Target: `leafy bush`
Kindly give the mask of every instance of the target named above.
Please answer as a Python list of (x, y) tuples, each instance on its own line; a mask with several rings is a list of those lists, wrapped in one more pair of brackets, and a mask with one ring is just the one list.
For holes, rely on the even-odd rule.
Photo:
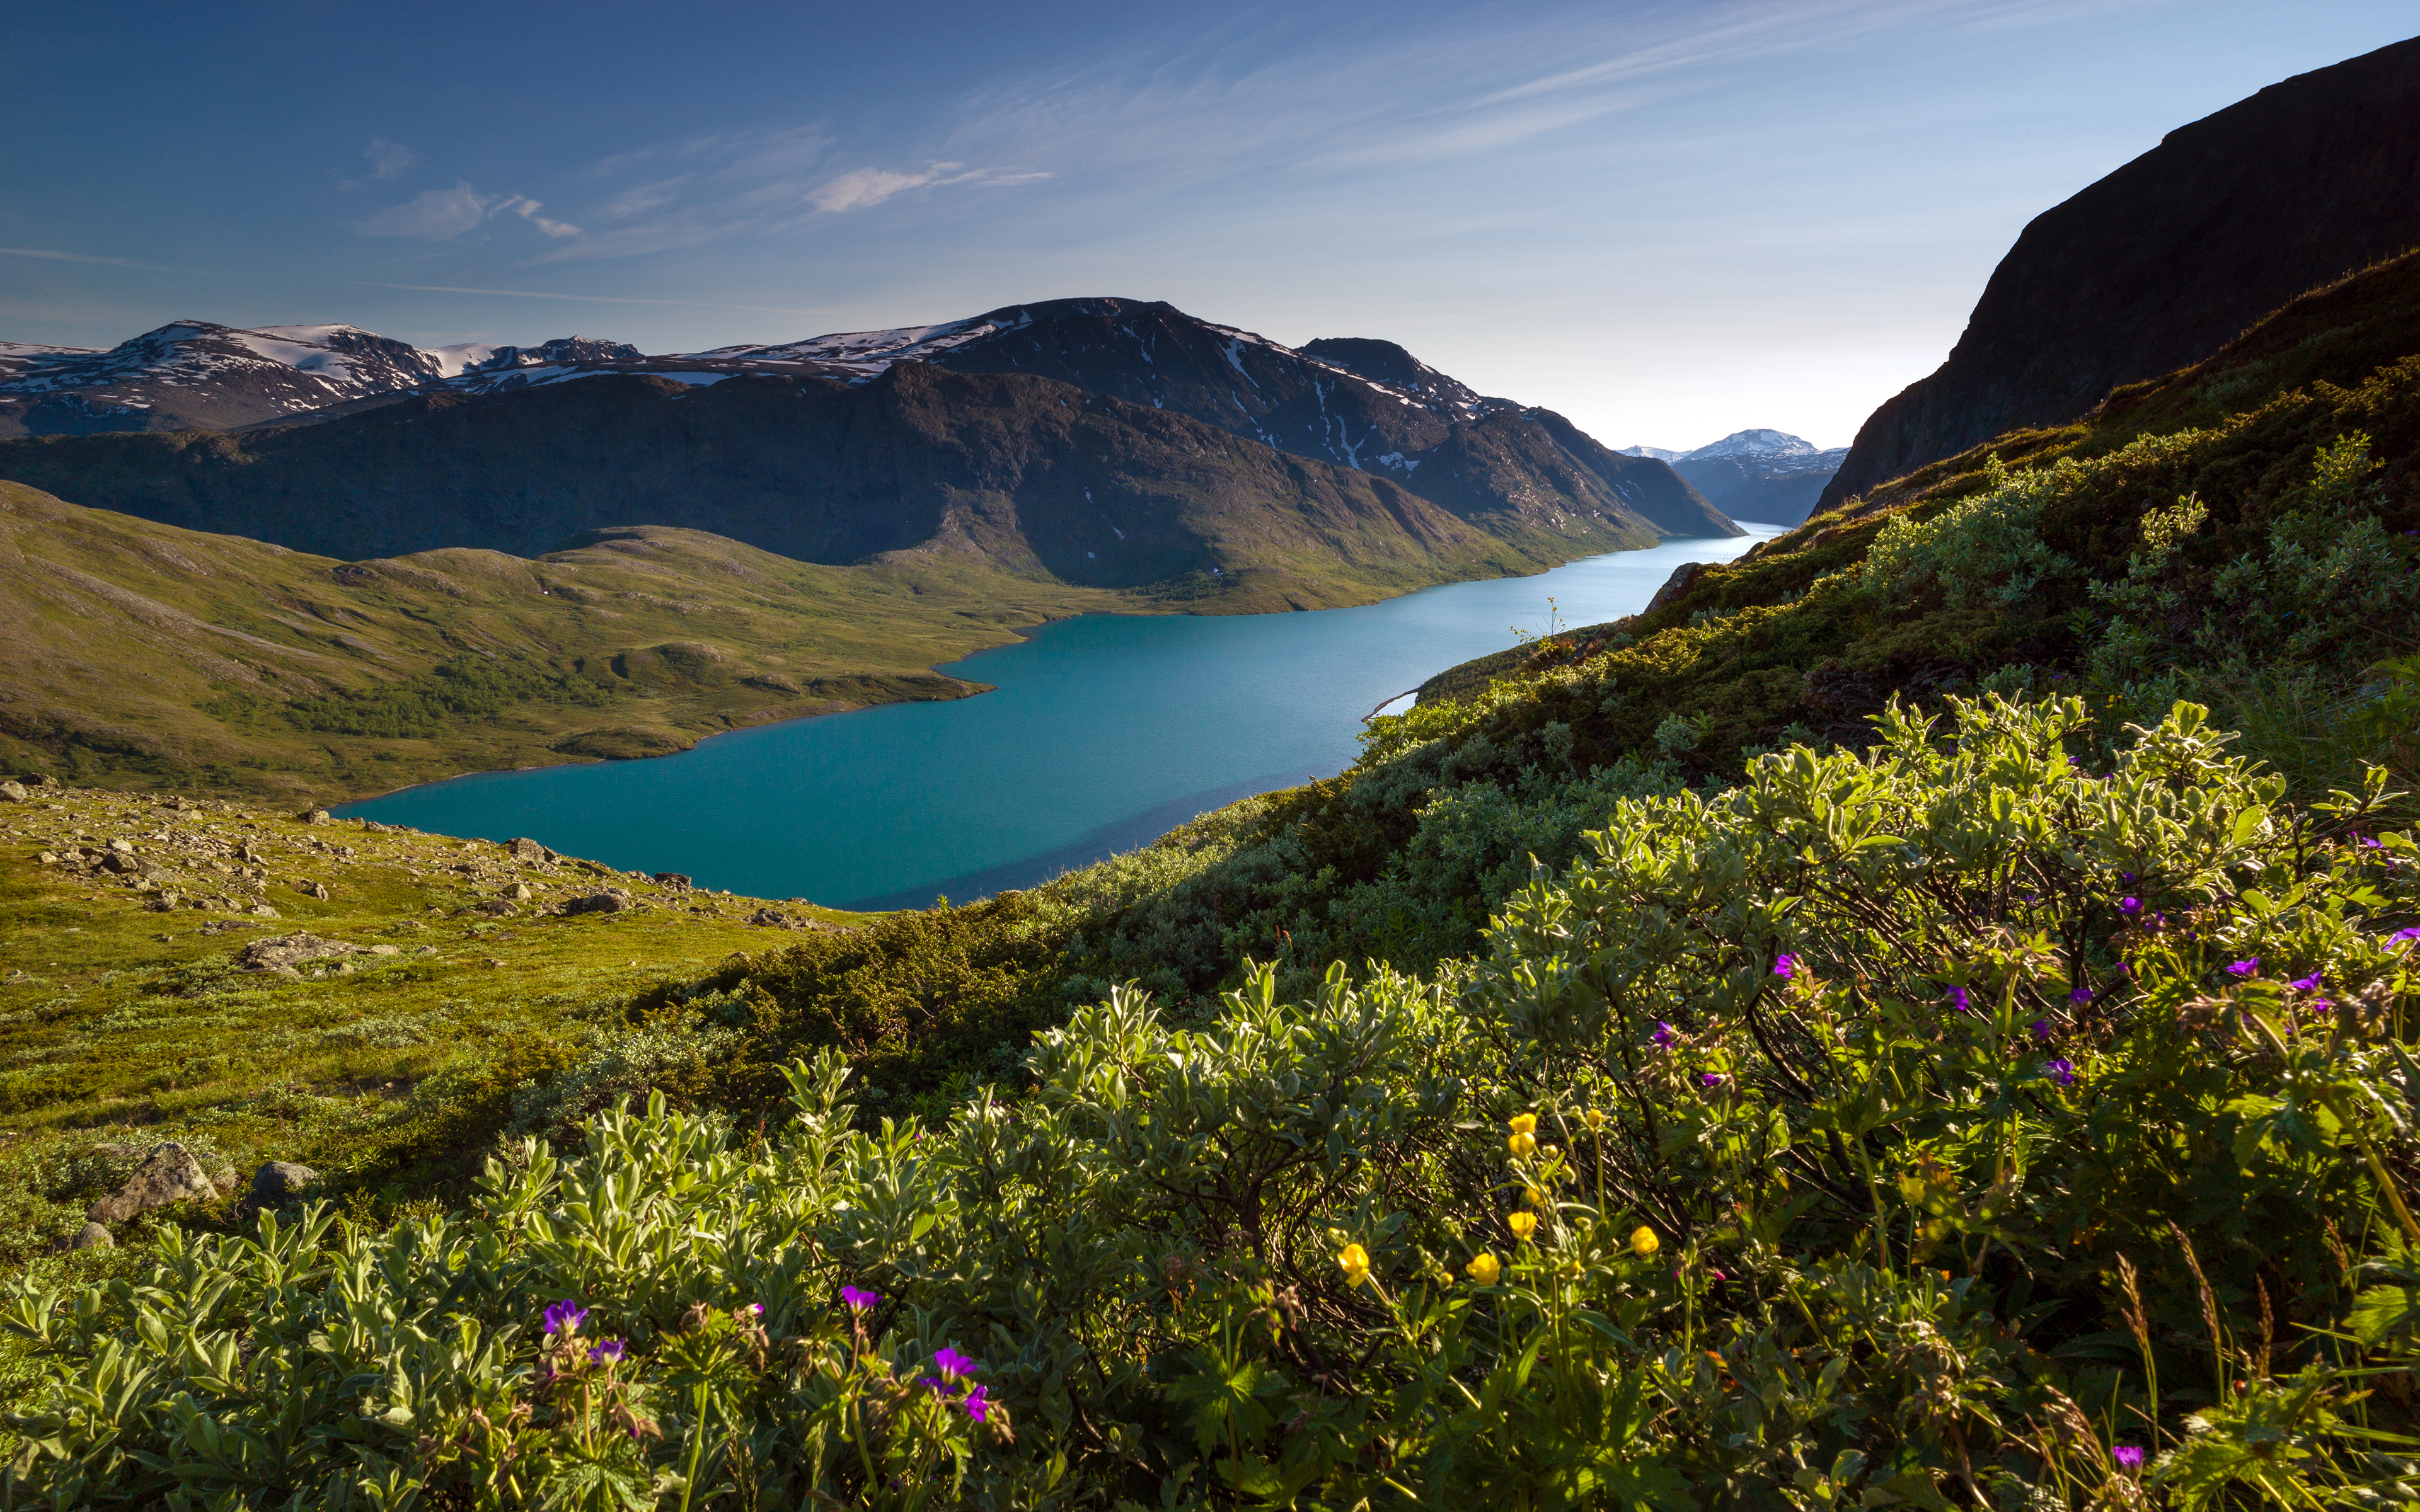
[(1621, 797), (1588, 857), (1520, 889), (1477, 959), (1419, 979), (1378, 966), (1290, 1002), (1264, 966), (1195, 1029), (1123, 987), (1038, 1041), (1024, 1098), (977, 1097), (940, 1125), (856, 1119), (837, 1047), (788, 1070), (795, 1118), (759, 1140), (664, 1103), (598, 1116), (571, 1159), (536, 1145), (489, 1170), (473, 1212), (367, 1234), (312, 1213), (240, 1239), (163, 1237), (143, 1277), (93, 1288), (19, 1282), (5, 1320), (48, 1361), (13, 1475), (41, 1505), (1294, 1505), (1723, 1506), (2381, 1504), (2420, 1495), (2402, 1376), (2420, 1356), (2420, 1230), (2401, 1192), (2413, 1163), (2413, 841), (2369, 832), (2380, 786), (2302, 809), (2182, 704), (2096, 774), (2079, 764), (2080, 701), (1953, 702), (1947, 733), (1892, 712), (1866, 754), (1796, 748), (1760, 758), (1734, 791)]

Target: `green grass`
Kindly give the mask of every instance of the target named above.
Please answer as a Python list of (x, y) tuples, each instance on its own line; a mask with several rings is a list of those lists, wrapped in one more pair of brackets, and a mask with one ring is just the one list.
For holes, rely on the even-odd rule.
[[(499, 845), (334, 823), (319, 825), (222, 802), (178, 808), (90, 790), (37, 789), (34, 802), (0, 805), (0, 1127), (8, 1153), (0, 1203), (0, 1263), (16, 1263), (81, 1225), (83, 1211), (132, 1160), (90, 1152), (97, 1146), (186, 1140), (245, 1179), (262, 1159), (297, 1160), (328, 1175), (336, 1192), (381, 1204), (434, 1190), (459, 1173), (512, 1117), (515, 1088), (546, 1082), (648, 1022), (625, 1013), (631, 999), (655, 992), (659, 1027), (665, 989), (709, 974), (735, 955), (798, 936), (747, 922), (762, 907), (853, 929), (861, 919), (820, 908), (670, 888), (591, 863), (519, 867)], [(246, 943), (298, 931), (380, 951), (349, 956), (347, 968), (298, 980), (237, 969)], [(74, 835), (130, 839), (168, 870), (147, 891), (37, 859)], [(550, 918), (539, 907), (608, 886), (629, 889), (642, 906), (627, 913)], [(258, 883), (213, 869), (204, 853), (219, 841), (251, 845), (267, 861)], [(276, 919), (222, 906), (154, 908), (166, 891), (188, 901), (206, 892), (244, 904), (265, 898)], [(520, 878), (539, 893), (510, 917), (489, 918), (477, 907)], [(326, 902), (298, 889), (300, 882), (325, 887)]]

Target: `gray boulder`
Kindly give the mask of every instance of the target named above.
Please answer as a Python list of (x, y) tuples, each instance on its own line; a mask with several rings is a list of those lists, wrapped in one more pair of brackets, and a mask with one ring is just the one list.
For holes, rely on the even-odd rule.
[(30, 795), (27, 789), (21, 782), (12, 779), (0, 781), (0, 802), (24, 802), (29, 800)]
[(506, 842), (506, 848), (515, 859), (526, 862), (552, 861), (557, 858), (555, 853), (532, 839), (522, 837), (513, 839)]
[(623, 888), (607, 888), (597, 893), (566, 900), (561, 906), (562, 913), (568, 915), (597, 913), (611, 914), (628, 910), (635, 906), (632, 894)]
[(329, 810), (323, 808), (311, 808), (295, 815), (299, 821), (307, 825), (324, 825), (332, 822), (333, 816)]
[(86, 1216), (91, 1223), (106, 1225), (119, 1224), (141, 1212), (186, 1200), (214, 1200), (219, 1194), (195, 1157), (181, 1144), (164, 1143), (155, 1149), (123, 1186), (93, 1206)]
[(106, 1247), (114, 1247), (115, 1242), (110, 1230), (100, 1222), (88, 1222), (69, 1241), (69, 1249), (81, 1250)]
[(263, 1164), (256, 1171), (250, 1189), (250, 1199), (256, 1204), (264, 1206), (276, 1204), (295, 1196), (319, 1180), (319, 1174), (311, 1168), (296, 1163), (271, 1161)]
[(331, 958), (348, 957), (362, 952), (362, 947), (302, 933), (248, 942), (235, 956), (237, 966), (247, 971), (291, 970), (306, 963)]

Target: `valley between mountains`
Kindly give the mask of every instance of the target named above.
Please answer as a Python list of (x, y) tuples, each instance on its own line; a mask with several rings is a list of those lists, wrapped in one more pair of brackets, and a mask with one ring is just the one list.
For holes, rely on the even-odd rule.
[(1359, 604), (1442, 581), (1535, 573), (1581, 556), (1739, 529), (1665, 462), (1612, 452), (1553, 413), (1480, 395), (1381, 340), (1315, 341), (1299, 351), (1154, 303), (1103, 298), (1013, 307), (948, 325), (652, 359), (617, 344), (569, 338), (535, 347), (425, 351), (343, 326), (240, 331), (185, 321), (101, 353), (10, 351), (0, 403), (23, 437), (0, 441), (11, 555), (0, 567), (0, 617), (33, 651), (0, 673), (0, 742), (25, 765), (106, 784), (198, 780), (234, 790), (351, 798), (467, 769), (675, 751), (719, 729), (874, 702), (970, 692), (928, 669), (1041, 622), (1084, 611), (1254, 613)]
[[(2414, 39), (2276, 85), (2172, 135), (2026, 227), (1943, 368), (1879, 408), (1845, 455), (1757, 427), (1692, 452), (1611, 451), (1553, 413), (1478, 393), (1374, 339), (1281, 346), (1143, 301), (1072, 299), (935, 325), (661, 357), (595, 340), (426, 352), (343, 327), (170, 327), (109, 352), (9, 351), (0, 456), (0, 1500), (55, 1507), (225, 1507), (1563, 1508), (1607, 1512), (2359, 1512), (2420, 1504), (2420, 49)], [(1644, 546), (1690, 554), (1635, 611), (1552, 625), (1381, 704), (1343, 769), (1252, 790), (1130, 849), (975, 900), (849, 914), (558, 853), (539, 837), (448, 838), (320, 806), (452, 764), (641, 757), (759, 720), (978, 691), (935, 663), (1065, 614), (1239, 613), (1346, 605)], [(647, 815), (767, 831), (731, 781)], [(829, 732), (1014, 706), (1006, 697), (803, 727)], [(679, 773), (710, 757), (484, 783)], [(935, 827), (964, 821), (928, 779), (904, 795)], [(1807, 510), (1745, 544), (1728, 510)]]

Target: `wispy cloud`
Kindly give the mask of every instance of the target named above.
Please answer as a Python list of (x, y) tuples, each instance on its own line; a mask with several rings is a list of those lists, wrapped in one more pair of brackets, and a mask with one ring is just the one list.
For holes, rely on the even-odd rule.
[(933, 162), (923, 171), (912, 173), (867, 167), (848, 171), (808, 192), (803, 198), (819, 211), (839, 212), (870, 208), (882, 203), (908, 190), (969, 183), (1015, 184), (1046, 178), (1051, 176), (1041, 172), (1013, 173), (988, 168), (967, 170), (962, 162)]
[(484, 287), (365, 282), (362, 286), (409, 291), (462, 294), (595, 303), (726, 309), (793, 315), (823, 315), (831, 313), (830, 309), (812, 307), (784, 307), (656, 298), (632, 298), (585, 295), (554, 291), (522, 290)]
[(542, 202), (521, 195), (482, 195), (465, 180), (449, 189), (425, 191), (409, 202), (377, 212), (352, 224), (357, 233), (367, 238), (396, 237), (438, 240), (451, 239), (472, 230), (493, 216), (508, 212), (520, 216), (551, 239), (578, 238), (583, 234), (578, 226), (541, 216)]
[(372, 164), (372, 178), (380, 180), (398, 179), (420, 162), (419, 156), (412, 148), (381, 137), (373, 137), (362, 156)]
[(173, 268), (123, 258), (84, 255), (51, 249), (0, 247), (0, 255), (36, 259), (165, 272), (194, 272), (197, 270)]

